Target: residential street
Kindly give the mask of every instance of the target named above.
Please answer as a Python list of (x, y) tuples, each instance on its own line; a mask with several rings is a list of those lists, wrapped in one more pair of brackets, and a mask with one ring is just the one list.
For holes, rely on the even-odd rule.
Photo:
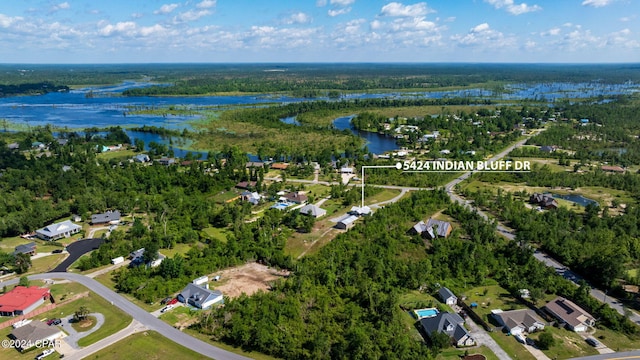
[[(247, 358), (216, 347), (182, 332), (165, 323), (95, 280), (86, 276), (78, 274), (61, 272), (62, 273), (51, 273), (30, 275), (29, 280), (64, 279), (80, 283), (89, 289), (130, 315), (147, 329), (155, 331), (169, 339), (194, 351), (208, 357), (220, 360), (247, 360)], [(107, 338), (111, 344), (125, 338), (130, 333), (123, 333), (117, 337), (113, 335)], [(7, 285), (13, 285), (17, 283), (19, 279), (15, 279), (0, 283), (0, 287)], [(82, 349), (83, 352), (88, 350)]]
[(484, 345), (488, 347), (500, 360), (511, 360), (511, 358), (490, 336), (484, 329), (479, 326), (468, 316), (465, 320), (465, 324), (469, 327), (470, 333), (476, 341), (478, 345)]

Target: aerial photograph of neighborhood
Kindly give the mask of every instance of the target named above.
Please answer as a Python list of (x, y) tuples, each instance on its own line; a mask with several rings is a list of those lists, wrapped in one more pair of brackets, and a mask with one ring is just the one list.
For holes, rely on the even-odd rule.
[(640, 359), (640, 5), (634, 0), (148, 0), (25, 0), (1, 2), (0, 18), (0, 360), (52, 359), (387, 360), (483, 360)]

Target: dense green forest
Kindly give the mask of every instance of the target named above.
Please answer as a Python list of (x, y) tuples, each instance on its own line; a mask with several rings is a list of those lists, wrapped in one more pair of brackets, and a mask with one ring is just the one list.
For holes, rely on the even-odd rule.
[(7, 97), (19, 95), (40, 95), (52, 92), (64, 92), (69, 91), (69, 87), (64, 85), (55, 85), (50, 82), (44, 82), (40, 83), (24, 83), (16, 85), (4, 85), (0, 84), (0, 97)]
[[(306, 257), (297, 263), (291, 277), (273, 285), (272, 291), (226, 301), (224, 307), (202, 315), (195, 328), (211, 337), (248, 350), (255, 350), (286, 359), (396, 358), (401, 359), (430, 358), (437, 349), (427, 349), (423, 343), (413, 341), (401, 321), (402, 311), (398, 306), (399, 296), (406, 291), (421, 288), (430, 293), (437, 291), (438, 284), (455, 289), (477, 286), (492, 278), (514, 293), (523, 286), (533, 290), (532, 294), (555, 293), (572, 298), (598, 314), (604, 324), (623, 332), (636, 333), (636, 327), (613, 310), (596, 302), (589, 297), (586, 285), (578, 288), (533, 258), (529, 249), (516, 246), (495, 235), (495, 226), (487, 223), (477, 215), (457, 205), (450, 204), (445, 191), (411, 193), (411, 197), (381, 209), (362, 225), (336, 238), (316, 255)], [(455, 231), (448, 239), (435, 239), (426, 249), (421, 238), (406, 234), (412, 224), (443, 207), (462, 225), (463, 229)]]

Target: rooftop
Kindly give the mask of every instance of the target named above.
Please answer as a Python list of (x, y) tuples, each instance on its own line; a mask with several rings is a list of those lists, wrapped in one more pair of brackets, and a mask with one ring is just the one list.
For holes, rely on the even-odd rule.
[(0, 296), (0, 312), (14, 312), (17, 310), (24, 310), (39, 300), (49, 296), (50, 290), (47, 288), (42, 288), (35, 286), (28, 287), (20, 286), (16, 286), (14, 289)]

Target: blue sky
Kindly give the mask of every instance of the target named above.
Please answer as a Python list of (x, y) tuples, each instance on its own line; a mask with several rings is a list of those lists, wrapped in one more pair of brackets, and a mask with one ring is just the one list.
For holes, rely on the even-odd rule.
[(142, 63), (191, 62), (519, 62), (640, 62), (640, 0), (478, 0), (400, 1), (362, 0), (168, 0), (112, 0), (106, 1), (84, 0), (3, 0), (0, 9), (0, 63)]

